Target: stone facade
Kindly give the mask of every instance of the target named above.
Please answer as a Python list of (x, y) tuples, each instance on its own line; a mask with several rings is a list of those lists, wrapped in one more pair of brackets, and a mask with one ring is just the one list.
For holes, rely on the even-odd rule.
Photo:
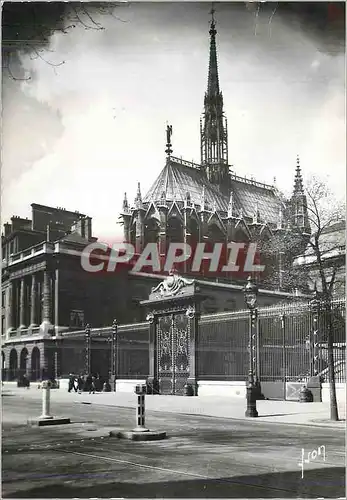
[[(91, 218), (79, 213), (32, 204), (33, 215), (31, 220), (14, 217), (11, 224), (5, 224), (2, 240), (2, 326), (1, 334), (2, 346), (2, 366), (10, 379), (25, 372), (31, 379), (40, 378), (46, 373), (52, 376), (64, 369), (61, 340), (62, 332), (81, 329), (88, 323), (95, 327), (111, 324), (116, 316), (120, 322), (128, 322), (131, 318), (127, 315), (126, 272), (93, 274), (86, 272), (81, 265), (81, 253), (88, 243), (97, 241), (92, 235)], [(10, 251), (20, 249), (16, 254)]]

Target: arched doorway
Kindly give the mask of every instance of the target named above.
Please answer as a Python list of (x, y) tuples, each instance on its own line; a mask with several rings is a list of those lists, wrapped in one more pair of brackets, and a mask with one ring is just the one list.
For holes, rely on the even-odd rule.
[(20, 355), (20, 374), (23, 375), (27, 373), (28, 352), (27, 348), (23, 348)]
[(32, 381), (36, 381), (40, 379), (40, 352), (38, 347), (34, 347), (32, 351), (31, 360), (31, 379)]
[(12, 349), (10, 353), (9, 364), (9, 380), (13, 380), (16, 378), (18, 369), (18, 357), (16, 349)]

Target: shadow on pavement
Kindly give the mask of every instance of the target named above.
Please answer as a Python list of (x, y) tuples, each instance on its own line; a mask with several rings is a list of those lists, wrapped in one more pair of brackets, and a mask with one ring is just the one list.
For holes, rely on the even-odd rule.
[[(6, 494), (6, 482), (3, 482), (2, 488), (3, 498), (104, 498), (117, 497), (140, 498), (191, 498), (195, 497), (206, 498), (313, 498), (321, 497), (328, 498), (344, 497), (345, 491), (345, 469), (341, 467), (305, 470), (303, 480), (301, 476), (301, 470), (285, 472), (214, 479), (201, 479), (169, 481), (146, 483), (122, 482), (105, 482), (105, 477), (100, 476), (100, 483), (89, 486), (83, 484), (84, 481), (92, 481), (87, 475), (56, 476), (54, 484), (18, 491), (9, 495)], [(63, 479), (79, 481), (78, 486), (65, 485)], [(47, 477), (41, 475), (40, 480), (53, 479), (51, 475)], [(94, 481), (98, 480), (93, 473)]]
[(293, 415), (297, 415), (301, 414), (302, 416), (302, 413), (284, 413), (280, 414), (269, 414), (267, 415), (259, 414), (259, 418), (271, 417), (284, 416)]

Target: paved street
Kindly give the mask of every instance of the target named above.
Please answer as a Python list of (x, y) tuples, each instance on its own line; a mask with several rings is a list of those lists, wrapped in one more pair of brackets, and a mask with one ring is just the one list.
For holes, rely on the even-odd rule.
[[(272, 422), (223, 418), (166, 411), (154, 411), (155, 396), (146, 415), (146, 425), (152, 430), (167, 430), (168, 440), (154, 442), (132, 442), (108, 436), (110, 430), (131, 429), (135, 423), (134, 409), (123, 406), (101, 406), (96, 400), (100, 395), (95, 395), (92, 405), (85, 395), (64, 394), (52, 391), (54, 415), (69, 416), (73, 424), (46, 428), (29, 428), (26, 423), (27, 419), (39, 416), (41, 412), (40, 391), (4, 391), (2, 399), (3, 407), (3, 435), (2, 492), (4, 498), (30, 498), (163, 497), (295, 498), (342, 497), (345, 493), (344, 426), (338, 428), (290, 425)], [(323, 445), (326, 449), (326, 461), (320, 456), (310, 463), (305, 463), (303, 477), (300, 462), (303, 448), (306, 456)], [(189, 398), (178, 398), (184, 406)]]

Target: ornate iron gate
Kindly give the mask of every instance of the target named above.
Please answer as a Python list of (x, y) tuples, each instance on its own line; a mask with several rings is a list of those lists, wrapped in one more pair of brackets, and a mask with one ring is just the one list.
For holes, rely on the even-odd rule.
[(158, 371), (157, 378), (159, 380), (160, 392), (162, 394), (183, 395), (184, 391), (184, 387), (189, 377), (189, 357), (190, 335), (190, 324), (186, 312), (162, 315), (158, 318), (156, 336), (157, 334), (157, 367)]

